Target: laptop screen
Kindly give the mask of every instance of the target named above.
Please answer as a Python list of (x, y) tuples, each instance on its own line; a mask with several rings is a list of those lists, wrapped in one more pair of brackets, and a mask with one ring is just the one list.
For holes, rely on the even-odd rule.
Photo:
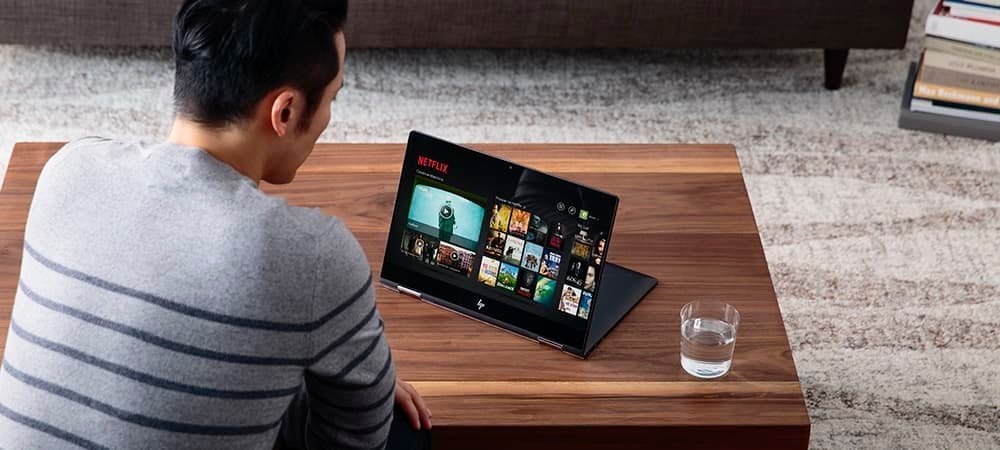
[(618, 201), (617, 197), (494, 157), (415, 132), (410, 137), (403, 165), (382, 271), (382, 278), (435, 298), (447, 306), (457, 306), (495, 324), (575, 348), (582, 348), (594, 307)]

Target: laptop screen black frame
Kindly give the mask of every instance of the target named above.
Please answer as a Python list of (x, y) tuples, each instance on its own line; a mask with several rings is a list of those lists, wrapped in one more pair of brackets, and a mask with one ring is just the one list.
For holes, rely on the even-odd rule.
[[(619, 202), (617, 196), (471, 149), (414, 131), (410, 135), (403, 163), (382, 266), (381, 278), (418, 292), (444, 306), (449, 307), (534, 339), (540, 337), (562, 345), (565, 351), (583, 355), (596, 310), (604, 270), (599, 271), (590, 306), (590, 315), (588, 319), (571, 320), (533, 312), (532, 308), (519, 306), (488, 286), (464, 282), (469, 278), (457, 273), (445, 273), (412, 261), (400, 251), (403, 233), (407, 226), (407, 217), (418, 171), (432, 174), (434, 167), (418, 166), (418, 157), (426, 157), (464, 168), (476, 167), (476, 175), (498, 183), (508, 182), (517, 185), (525, 173), (555, 191), (572, 191), (578, 193), (582, 202), (600, 218), (602, 227), (606, 224), (604, 256), (612, 244), (611, 239)], [(482, 255), (477, 253), (472, 268), (478, 272)], [(557, 300), (565, 281), (560, 279), (556, 291)], [(462, 161), (458, 165), (450, 161)]]

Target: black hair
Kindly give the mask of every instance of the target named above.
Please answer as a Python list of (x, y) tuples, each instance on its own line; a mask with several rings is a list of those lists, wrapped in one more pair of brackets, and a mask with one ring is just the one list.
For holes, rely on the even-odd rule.
[(174, 103), (178, 114), (206, 126), (219, 127), (235, 123), (252, 116), (254, 108), (267, 93), (282, 86), (288, 86), (301, 90), (306, 96), (306, 119), (310, 119), (317, 109), (327, 85), (335, 79), (340, 69), (339, 58), (333, 37), (335, 32), (342, 30), (347, 15), (347, 0), (185, 0), (174, 18), (173, 43), (176, 66), (175, 72)]

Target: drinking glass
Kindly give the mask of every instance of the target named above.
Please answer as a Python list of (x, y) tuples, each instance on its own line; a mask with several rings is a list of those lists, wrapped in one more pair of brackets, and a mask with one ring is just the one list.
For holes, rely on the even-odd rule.
[(734, 350), (736, 334), (740, 319), (740, 315), (736, 308), (724, 302), (712, 301), (694, 301), (685, 305), (681, 310), (681, 365), (687, 373), (696, 377), (708, 379), (720, 377), (728, 373), (731, 366)]

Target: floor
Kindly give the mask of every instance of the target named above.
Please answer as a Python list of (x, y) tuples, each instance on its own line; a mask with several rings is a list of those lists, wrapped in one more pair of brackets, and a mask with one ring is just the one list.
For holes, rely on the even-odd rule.
[[(642, 51), (557, 52), (543, 51), (355, 51), (349, 54), (347, 86), (334, 106), (333, 121), (320, 140), (330, 142), (401, 142), (412, 128), (464, 142), (726, 142), (737, 146), (813, 423), (812, 448), (1000, 448), (1000, 159), (1000, 144), (901, 130), (895, 124), (908, 64), (918, 56), (925, 16), (933, 1), (918, 0), (906, 50), (852, 51), (843, 89), (832, 93), (822, 89), (822, 57), (820, 51)], [(79, 49), (0, 46), (0, 151), (7, 156), (13, 141), (65, 140), (94, 134), (129, 139), (160, 139), (166, 136), (171, 116), (172, 63), (168, 49)]]

